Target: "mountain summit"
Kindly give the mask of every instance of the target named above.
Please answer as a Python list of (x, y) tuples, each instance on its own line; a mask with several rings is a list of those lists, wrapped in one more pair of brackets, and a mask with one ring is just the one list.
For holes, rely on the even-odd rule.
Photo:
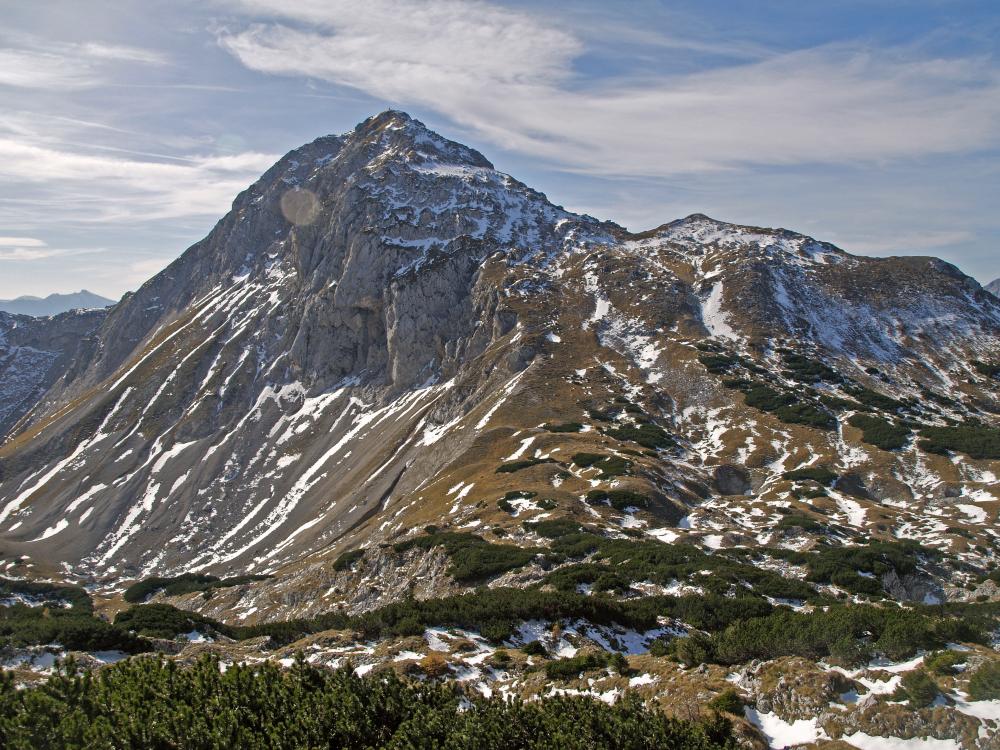
[[(376, 580), (383, 601), (430, 589), (463, 591), (463, 581), (444, 574), (442, 558), (417, 556), (389, 564), (373, 553), (364, 586), (329, 567), (342, 551), (406, 539), (424, 525), (493, 534), (529, 548), (539, 539), (525, 522), (560, 516), (604, 529), (713, 550), (736, 546), (799, 549), (830, 539), (916, 539), (974, 566), (973, 546), (990, 543), (996, 509), (999, 301), (951, 265), (934, 258), (863, 258), (789, 230), (732, 225), (697, 214), (640, 234), (566, 210), (494, 167), (478, 152), (442, 137), (403, 113), (390, 111), (289, 152), (241, 195), (209, 235), (91, 324), (83, 345), (51, 358), (44, 393), (27, 392), (13, 373), (0, 369), (0, 402), (10, 431), (0, 451), (0, 549), (8, 562), (105, 582), (184, 572), (275, 575), (278, 579), (212, 605), (245, 618), (302, 615), (340, 606), (364, 610)], [(943, 597), (949, 578), (924, 575), (892, 583), (899, 598)], [(26, 320), (0, 318), (0, 345), (23, 352)], [(323, 585), (323, 596), (291, 596)]]

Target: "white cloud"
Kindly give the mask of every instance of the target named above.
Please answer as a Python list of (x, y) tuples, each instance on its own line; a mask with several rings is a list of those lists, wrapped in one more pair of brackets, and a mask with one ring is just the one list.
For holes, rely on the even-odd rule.
[(729, 169), (748, 165), (871, 162), (985, 148), (1000, 143), (1000, 75), (988, 59), (926, 59), (856, 46), (829, 46), (780, 54), (696, 73), (608, 78), (589, 83), (574, 74), (574, 61), (585, 52), (583, 41), (544, 18), (483, 3), (446, 0), (391, 2), (387, 0), (312, 0), (291, 4), (275, 0), (240, 0), (243, 10), (295, 22), (295, 26), (273, 22), (217, 32), (219, 44), (251, 69), (274, 74), (307, 76), (358, 89), (401, 106), (417, 105), (438, 111), (481, 137), (507, 148), (553, 161), (568, 169), (606, 175), (648, 176)]
[[(197, 216), (219, 216), (227, 211), (234, 197), (278, 159), (276, 155), (250, 152), (227, 156), (191, 156), (178, 161), (166, 162), (79, 152), (63, 147), (34, 144), (23, 138), (5, 137), (0, 133), (0, 179), (11, 184), (21, 184), (58, 195), (61, 202), (59, 219), (63, 221), (71, 219), (82, 222), (142, 221)], [(47, 210), (43, 199), (39, 204), (40, 210)]]
[(39, 239), (28, 237), (0, 237), (0, 247), (45, 247), (46, 243)]
[(0, 49), (0, 85), (29, 89), (56, 90), (88, 88), (100, 85), (106, 81), (106, 72), (109, 65), (122, 62), (150, 65), (163, 65), (168, 63), (167, 57), (155, 51), (120, 45), (111, 45), (93, 42), (79, 44), (73, 43), (46, 42), (30, 36), (20, 35), (15, 38), (23, 44)]
[(35, 246), (29, 245), (6, 248), (0, 248), (0, 262), (9, 261), (33, 261), (51, 258), (85, 255), (104, 252), (104, 248), (53, 248), (45, 247), (43, 242), (43, 246)]

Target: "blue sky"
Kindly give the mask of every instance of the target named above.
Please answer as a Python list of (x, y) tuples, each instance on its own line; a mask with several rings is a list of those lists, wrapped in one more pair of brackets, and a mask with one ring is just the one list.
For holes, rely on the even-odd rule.
[(443, 134), (476, 147), (497, 165), (567, 207), (642, 230), (697, 211), (728, 221), (793, 228), (858, 253), (939, 255), (985, 283), (1000, 273), (1000, 5), (992, 0), (904, 0), (604, 2), (465, 2), (457, 0), (246, 0), (73, 2), (0, 0), (0, 297), (88, 289), (114, 297), (138, 285), (207, 233), (237, 194), (283, 153), (322, 134), (342, 132), (385, 107), (403, 108)]

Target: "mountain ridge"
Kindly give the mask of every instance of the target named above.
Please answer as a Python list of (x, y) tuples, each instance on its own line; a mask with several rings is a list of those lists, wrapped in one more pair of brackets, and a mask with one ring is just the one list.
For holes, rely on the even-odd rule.
[[(95, 334), (95, 354), (49, 388), (0, 450), (0, 528), (9, 550), (72, 565), (81, 575), (104, 577), (167, 571), (271, 572), (323, 550), (334, 550), (421, 489), (446, 481), (461, 489), (486, 480), (460, 482), (456, 455), (483, 456), (496, 449), (479, 438), (514, 396), (531, 411), (543, 407), (522, 389), (549, 366), (565, 337), (585, 375), (565, 363), (551, 401), (563, 411), (594, 390), (583, 381), (592, 376), (633, 401), (666, 430), (703, 429), (684, 416), (710, 384), (715, 398), (732, 397), (704, 374), (694, 342), (743, 352), (768, 372), (783, 360), (771, 342), (792, 339), (830, 364), (842, 357), (856, 388), (891, 387), (895, 397), (918, 398), (922, 389), (959, 387), (949, 367), (990, 359), (1000, 321), (1000, 306), (972, 280), (937, 258), (861, 258), (795, 232), (726, 224), (697, 213), (640, 234), (566, 211), (491, 165), (480, 153), (436, 135), (404, 113), (388, 110), (342, 136), (325, 136), (288, 153), (234, 201), (233, 209), (206, 238), (108, 312)], [(662, 520), (681, 519), (702, 501), (685, 484), (714, 484), (717, 465), (763, 461), (754, 437), (740, 451), (683, 438), (684, 456), (641, 463), (639, 487), (652, 492)], [(997, 401), (987, 381), (967, 385), (971, 406), (941, 414), (992, 420)], [(838, 422), (833, 409), (813, 400), (799, 406), (819, 425)], [(920, 381), (880, 381), (863, 367), (892, 367)], [(440, 522), (437, 500), (407, 512)], [(646, 306), (629, 296), (638, 283), (645, 288)]]
[(35, 317), (47, 317), (76, 309), (99, 309), (108, 307), (115, 304), (114, 300), (106, 298), (84, 289), (78, 292), (64, 294), (53, 293), (43, 298), (29, 295), (23, 295), (14, 299), (6, 300), (0, 300), (0, 311), (18, 315), (27, 315)]

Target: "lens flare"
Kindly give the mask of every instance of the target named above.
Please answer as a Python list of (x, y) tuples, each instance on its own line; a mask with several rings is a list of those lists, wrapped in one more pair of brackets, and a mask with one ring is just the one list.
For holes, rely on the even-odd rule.
[(320, 202), (314, 193), (305, 189), (296, 188), (286, 192), (281, 198), (280, 207), (284, 216), (289, 222), (298, 226), (308, 225), (314, 222), (318, 215), (320, 208)]

